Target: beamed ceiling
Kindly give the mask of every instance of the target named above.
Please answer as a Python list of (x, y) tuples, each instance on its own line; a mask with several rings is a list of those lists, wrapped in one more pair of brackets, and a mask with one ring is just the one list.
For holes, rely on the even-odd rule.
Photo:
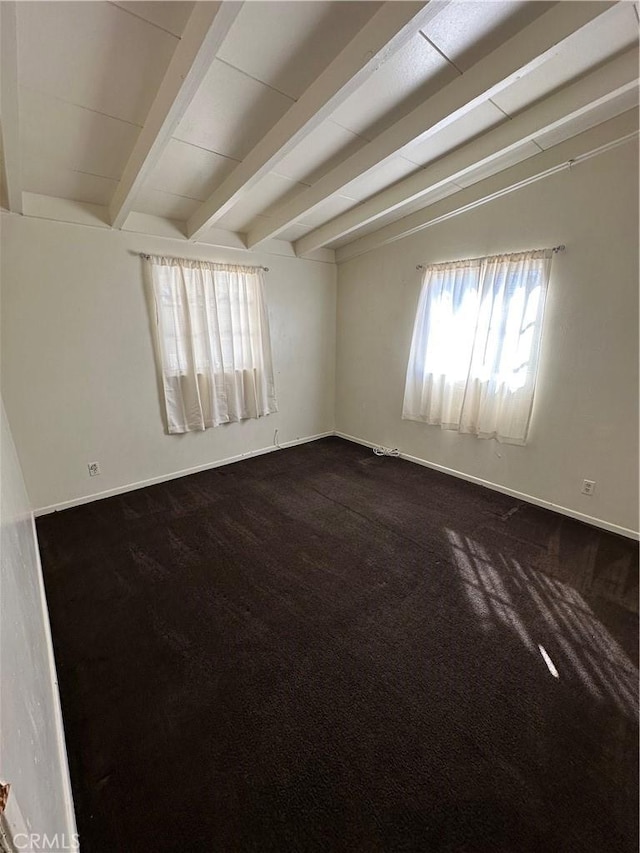
[(638, 133), (638, 5), (631, 2), (439, 2), (8, 2), (1, 2), (1, 60), (0, 121), (4, 180), (2, 205), (13, 213), (183, 239), (218, 246), (264, 250), (341, 261), (421, 229), (510, 190), (633, 139)]

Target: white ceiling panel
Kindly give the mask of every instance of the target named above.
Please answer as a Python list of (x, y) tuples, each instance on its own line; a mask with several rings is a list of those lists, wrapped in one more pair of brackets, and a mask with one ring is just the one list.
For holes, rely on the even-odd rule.
[(491, 99), (504, 111), (512, 115), (587, 71), (609, 57), (638, 41), (638, 23), (632, 3), (620, 2), (599, 17), (594, 24), (575, 34), (560, 48), (555, 56), (496, 95)]
[[(606, 121), (612, 135), (628, 133), (637, 117), (628, 114), (638, 103), (633, 57), (621, 53), (638, 40), (637, 4), (522, 0), (452, 0), (420, 31), (409, 23), (407, 40), (397, 51), (392, 40), (371, 75), (323, 122), (308, 116), (307, 137), (291, 148), (284, 121), (267, 156), (244, 160), (383, 5), (365, 0), (266, 0), (226, 5), (229, 27), (200, 33), (206, 45), (198, 52), (199, 35), (182, 42), (195, 2), (128, 1), (49, 2), (36, 0), (16, 4), (17, 36), (8, 13), (2, 39), (9, 47), (3, 91), (7, 151), (21, 151), (24, 191), (101, 205), (119, 228), (132, 206), (137, 213), (186, 222), (193, 237), (212, 224), (211, 239), (253, 248), (272, 237), (303, 242), (305, 247), (343, 246), (541, 152)], [(418, 126), (406, 115), (463, 74), (462, 89), (479, 59), (487, 63), (487, 76), (499, 81), (503, 62), (493, 63), (493, 52), (519, 32), (522, 44), (532, 44), (523, 29), (546, 12), (545, 27), (537, 32), (538, 62), (497, 95), (478, 90), (478, 106), (455, 121), (455, 97), (437, 132), (430, 132), (428, 115)], [(553, 95), (549, 109), (562, 124), (485, 165), (471, 159), (465, 176), (412, 202), (401, 203), (429, 182), (426, 167), (496, 127), (505, 128), (519, 112)], [(177, 47), (182, 58), (180, 77), (202, 81), (194, 94), (175, 77), (178, 94), (174, 100), (165, 73)], [(575, 98), (562, 87), (582, 78), (579, 103), (592, 104), (578, 119), (566, 119)], [(403, 142), (426, 130), (426, 139), (402, 148), (376, 136), (397, 124), (393, 137)], [(141, 129), (159, 89), (158, 120)], [(486, 158), (499, 144), (500, 132), (481, 147)], [(170, 124), (161, 128), (162, 104), (172, 110)], [(630, 91), (607, 102), (608, 93), (626, 84)], [(17, 54), (17, 84), (12, 69), (13, 44)], [(10, 169), (13, 187), (20, 169)], [(390, 4), (388, 27), (396, 19)], [(270, 172), (256, 180), (267, 162)], [(344, 227), (355, 227), (349, 234), (338, 236)], [(516, 54), (509, 70), (519, 67)], [(548, 111), (540, 106), (541, 122)]]
[(297, 99), (368, 20), (381, 4), (356, 2), (309, 2), (246, 2), (230, 31), (219, 55), (221, 59), (292, 98)]
[(246, 215), (241, 209), (239, 213), (235, 206), (232, 210), (225, 214), (215, 222), (215, 228), (218, 228), (239, 233), (245, 233), (248, 229), (249, 225), (257, 219), (266, 218), (258, 216), (254, 214)]
[(336, 124), (330, 120), (326, 120), (280, 161), (274, 169), (277, 173), (298, 181), (310, 184), (322, 173), (336, 166), (338, 161), (349, 156), (367, 142), (364, 138)]
[(402, 153), (405, 158), (419, 165), (424, 166), (449, 152), (490, 128), (495, 126), (506, 120), (504, 113), (488, 100), (471, 110), (461, 118), (454, 121), (434, 133), (423, 141), (405, 148)]
[(23, 164), (22, 173), (23, 191), (105, 206), (109, 203), (117, 185), (117, 181), (69, 169), (43, 158), (31, 158)]
[(354, 231), (330, 243), (328, 247), (333, 249), (338, 248), (379, 229), (388, 224), (425, 208), (459, 191), (461, 187), (453, 182), (423, 196), (418, 200), (399, 208), (394, 211), (379, 217)]
[(467, 187), (508, 168), (528, 158), (539, 154), (541, 149), (532, 142), (526, 142), (504, 155), (497, 157), (489, 163), (481, 165), (470, 170), (464, 176), (456, 178), (456, 183), (463, 187)]
[(278, 239), (293, 242), (306, 234), (311, 230), (311, 226), (306, 226), (300, 223), (294, 223), (286, 229), (278, 234)]
[(453, 2), (421, 30), (461, 71), (466, 71), (491, 51), (498, 47), (513, 35), (549, 8), (553, 4), (545, 2), (525, 2), (510, 0), (475, 0), (475, 2)]
[[(42, 159), (57, 163), (66, 168), (112, 179), (119, 179), (139, 132), (136, 126), (27, 89), (21, 89), (20, 94), (21, 111), (20, 118), (24, 162)], [(31, 190), (43, 194), (44, 190)]]
[(418, 210), (423, 210), (433, 204), (458, 192), (462, 189), (461, 185), (452, 181), (452, 182), (429, 192), (409, 204), (403, 206), (389, 216), (389, 223), (400, 217), (408, 216)]
[(134, 123), (142, 125), (176, 46), (177, 38), (109, 3), (97, 2), (27, 2), (18, 4), (18, 67), (20, 84), (102, 113)]
[(144, 188), (137, 197), (134, 204), (134, 211), (181, 221), (186, 221), (199, 205), (199, 201), (185, 197), (148, 188)]
[(353, 207), (358, 203), (352, 199), (343, 197), (339, 195), (335, 195), (328, 198), (314, 209), (299, 220), (301, 224), (309, 225), (313, 228), (318, 227), (338, 215)]
[(292, 100), (220, 61), (214, 60), (203, 84), (188, 108), (173, 137), (231, 158), (242, 159), (292, 104)]
[(293, 198), (300, 192), (305, 189), (303, 185), (277, 174), (268, 173), (248, 192), (234, 205), (233, 209), (218, 220), (215, 226), (236, 231), (244, 231), (259, 213), (264, 213), (268, 217), (270, 208), (277, 203), (287, 201)]
[(566, 123), (555, 129), (536, 137), (534, 141), (543, 149), (547, 149), (565, 140), (574, 136), (637, 106), (639, 100), (637, 88), (613, 99)]
[[(218, 226), (218, 222), (216, 224), (205, 231), (197, 240), (198, 243), (211, 243), (216, 244), (220, 234), (225, 234), (225, 230)], [(267, 223), (272, 222), (266, 216), (257, 216), (255, 222), (258, 223)], [(241, 248), (243, 243), (242, 236), (239, 240), (236, 236), (234, 243), (237, 243), (236, 248)], [(245, 232), (237, 231), (240, 235)], [(274, 238), (279, 240), (279, 237)]]
[(132, 14), (165, 30), (179, 38), (182, 33), (195, 4), (186, 0), (180, 0), (180, 2), (172, 2), (168, 0), (143, 0), (143, 2), (122, 2), (118, 0), (113, 4)]
[(376, 134), (418, 103), (458, 76), (458, 72), (418, 33), (406, 46), (385, 63), (331, 115), (332, 120), (343, 127), (369, 138)]
[(415, 163), (399, 156), (386, 161), (345, 186), (341, 190), (341, 195), (361, 201), (370, 197), (381, 190), (417, 170)]
[(237, 165), (237, 161), (175, 139), (171, 139), (148, 180), (148, 184), (151, 188), (204, 201), (213, 190), (233, 169)]
[(463, 187), (455, 181), (433, 190), (414, 201), (404, 206), (389, 216), (389, 222), (399, 217), (404, 217), (429, 206), (458, 192)]

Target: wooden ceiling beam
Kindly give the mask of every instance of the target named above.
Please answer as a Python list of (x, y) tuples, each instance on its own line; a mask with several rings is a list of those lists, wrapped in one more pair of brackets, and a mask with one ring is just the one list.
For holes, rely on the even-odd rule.
[(638, 93), (639, 63), (638, 48), (634, 47), (559, 91), (436, 161), (312, 231), (295, 242), (296, 254), (302, 255), (333, 242), (393, 211), (400, 211), (402, 207), (457, 180), (477, 167), (487, 165), (523, 144), (560, 127), (627, 93)]
[(109, 217), (113, 228), (121, 228), (132, 209), (135, 199), (145, 180), (154, 168), (207, 73), (242, 6), (243, 2), (200, 2), (196, 3), (164, 76), (119, 182), (109, 207)]
[(445, 8), (451, 0), (430, 0), (430, 2), (385, 2), (357, 34), (233, 171), (189, 219), (187, 229), (190, 238), (198, 239), (206, 229), (212, 226), (242, 198), (298, 144), (314, 130), (369, 77), (423, 27)]
[(336, 261), (341, 263), (382, 246), (410, 236), (447, 219), (457, 216), (567, 168), (573, 167), (580, 162), (602, 153), (638, 137), (638, 109), (635, 108), (540, 153), (493, 176), (487, 178), (445, 199), (352, 242), (336, 251)]
[(313, 185), (290, 201), (275, 208), (269, 219), (252, 229), (247, 236), (247, 247), (252, 247), (266, 239), (274, 237), (352, 181), (396, 155), (409, 145), (425, 139), (497, 94), (519, 78), (540, 66), (558, 53), (565, 42), (577, 32), (588, 26), (616, 4), (612, 3), (579, 3), (559, 2), (479, 61), (467, 71), (440, 90), (323, 176)]

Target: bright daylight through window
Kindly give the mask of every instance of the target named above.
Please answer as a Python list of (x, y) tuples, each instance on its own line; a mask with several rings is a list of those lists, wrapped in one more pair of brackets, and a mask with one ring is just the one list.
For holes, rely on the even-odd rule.
[(426, 268), (415, 321), (406, 381), (403, 411), (404, 418), (514, 444), (526, 444), (536, 383), (543, 318), (551, 264), (552, 249), (433, 265)]

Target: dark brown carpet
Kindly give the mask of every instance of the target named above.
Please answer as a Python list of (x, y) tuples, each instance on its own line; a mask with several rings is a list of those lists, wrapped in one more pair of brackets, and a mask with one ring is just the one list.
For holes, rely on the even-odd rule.
[(637, 615), (638, 545), (474, 485), (332, 438), (42, 517), (38, 522), (78, 821), (83, 853), (196, 853), (203, 851), (484, 851), (488, 853), (638, 851)]

